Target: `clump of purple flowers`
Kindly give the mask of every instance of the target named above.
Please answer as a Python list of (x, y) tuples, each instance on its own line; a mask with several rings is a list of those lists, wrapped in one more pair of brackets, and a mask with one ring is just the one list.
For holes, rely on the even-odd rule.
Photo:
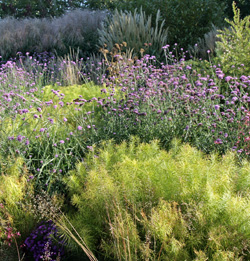
[(44, 260), (42, 259), (46, 254), (46, 257), (50, 256), (49, 257), (51, 261), (56, 261), (58, 256), (61, 257), (64, 255), (64, 240), (58, 240), (58, 233), (57, 229), (55, 225), (52, 221), (48, 221), (44, 222), (43, 220), (38, 226), (26, 239), (24, 243), (24, 247), (28, 255), (28, 253), (29, 253), (33, 255), (35, 261)]

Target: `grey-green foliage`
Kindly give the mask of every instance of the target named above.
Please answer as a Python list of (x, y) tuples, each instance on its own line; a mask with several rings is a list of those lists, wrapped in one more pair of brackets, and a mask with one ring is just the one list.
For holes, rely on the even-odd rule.
[(41, 19), (37, 18), (33, 18), (17, 19), (9, 17), (0, 20), (0, 55), (5, 59), (15, 56), (17, 52), (31, 52), (29, 53), (38, 52), (42, 52), (46, 51), (51, 52), (55, 51), (58, 55), (62, 56), (69, 53), (70, 48), (75, 49), (79, 48), (80, 56), (89, 55), (94, 52), (98, 52), (96, 47), (97, 41), (97, 29), (101, 24), (107, 14), (102, 11), (94, 11), (78, 9), (67, 13), (62, 16), (50, 19), (51, 18), (45, 18)]
[(112, 17), (107, 19), (103, 25), (101, 29), (98, 29), (99, 37), (99, 47), (102, 47), (106, 44), (109, 51), (113, 48), (116, 43), (120, 44), (123, 42), (127, 42), (127, 48), (134, 51), (135, 54), (139, 54), (141, 48), (143, 48), (145, 43), (150, 43), (152, 44), (146, 52), (153, 54), (160, 53), (162, 48), (167, 42), (168, 30), (163, 28), (164, 26), (164, 21), (160, 22), (160, 10), (158, 10), (155, 23), (155, 27), (152, 26), (152, 16), (146, 16), (146, 14), (141, 8), (139, 13), (136, 8), (134, 12), (120, 11), (116, 9)]

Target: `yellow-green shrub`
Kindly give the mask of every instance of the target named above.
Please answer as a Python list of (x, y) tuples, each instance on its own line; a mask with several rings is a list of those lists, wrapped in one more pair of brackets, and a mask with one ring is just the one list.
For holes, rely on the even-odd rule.
[(60, 90), (59, 94), (64, 94), (64, 99), (62, 100), (66, 103), (67, 102), (73, 102), (73, 100), (78, 98), (81, 94), (82, 98), (87, 100), (92, 98), (95, 97), (103, 97), (107, 96), (102, 93), (101, 94), (101, 89), (103, 89), (103, 87), (95, 85), (92, 83), (88, 83), (81, 85), (61, 86), (51, 86), (51, 85), (44, 87), (42, 97), (43, 101), (48, 101), (52, 98), (54, 102), (59, 101), (58, 97), (52, 92), (53, 89), (58, 90)]
[(233, 153), (228, 153), (221, 158), (215, 154), (207, 157), (197, 150), (187, 145), (180, 146), (178, 141), (174, 141), (169, 152), (160, 149), (157, 141), (142, 145), (138, 139), (134, 138), (129, 142), (116, 145), (112, 142), (105, 142), (100, 150), (93, 149), (87, 156), (84, 162), (78, 164), (76, 170), (72, 171), (66, 180), (69, 190), (72, 202), (76, 206), (78, 211), (72, 221), (77, 229), (85, 231), (81, 236), (89, 239), (88, 246), (92, 246), (92, 250), (102, 248), (104, 253), (112, 260), (153, 260), (157, 258), (161, 260), (204, 260), (209, 259), (224, 260), (239, 259), (248, 254), (250, 240), (249, 209), (250, 205), (248, 187), (250, 163), (245, 162), (242, 167), (237, 164)]
[[(21, 236), (24, 240), (35, 224), (35, 219), (33, 215), (26, 209), (24, 207), (25, 202), (27, 198), (27, 192), (31, 193), (33, 192), (33, 188), (32, 184), (27, 181), (32, 178), (32, 175), (29, 179), (29, 174), (25, 166), (22, 158), (16, 158), (14, 162), (10, 163), (11, 161), (9, 158), (9, 163), (4, 164), (2, 159), (0, 163), (2, 172), (0, 178), (0, 203), (4, 208), (3, 213), (2, 211), (3, 217), (0, 211), (0, 220), (4, 220), (10, 224), (10, 226), (21, 233)], [(6, 216), (9, 218), (6, 221)], [(1, 228), (1, 222), (0, 225)], [(1, 240), (1, 234), (0, 237)]]
[(218, 53), (218, 62), (222, 65), (224, 73), (242, 75), (242, 74), (249, 75), (250, 71), (250, 62), (249, 58), (250, 54), (250, 16), (246, 16), (244, 19), (240, 19), (240, 10), (236, 6), (235, 2), (233, 2), (233, 9), (234, 15), (233, 22), (225, 18), (226, 22), (230, 24), (230, 27), (223, 30), (218, 30), (219, 34), (217, 36), (219, 40), (216, 44), (217, 45), (216, 50), (217, 55)]

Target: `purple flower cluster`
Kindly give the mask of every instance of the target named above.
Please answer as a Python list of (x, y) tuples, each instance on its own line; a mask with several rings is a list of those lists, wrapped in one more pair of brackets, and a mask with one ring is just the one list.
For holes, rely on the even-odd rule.
[[(137, 135), (145, 142), (155, 139), (160, 139), (166, 148), (173, 137), (177, 137), (209, 152), (215, 149), (221, 152), (231, 149), (245, 152), (246, 143), (250, 140), (248, 131), (249, 125), (244, 123), (249, 119), (250, 85), (250, 77), (243, 75), (241, 77), (225, 76), (220, 66), (211, 67), (211, 73), (200, 74), (183, 59), (179, 63), (154, 65), (155, 58), (147, 55), (141, 59), (130, 63), (120, 60), (115, 75), (104, 75), (100, 78), (103, 84), (100, 88), (100, 97), (87, 97), (81, 95), (70, 100), (60, 90), (52, 89), (51, 96), (41, 96), (41, 91), (37, 87), (38, 81), (37, 74), (25, 71), (14, 62), (3, 64), (0, 70), (0, 113), (7, 130), (0, 133), (4, 140), (0, 147), (1, 152), (21, 155), (26, 158), (29, 169), (35, 177), (42, 178), (47, 185), (52, 179), (60, 180), (62, 175), (74, 167), (74, 163), (80, 160), (92, 145), (104, 139), (114, 138), (118, 142), (128, 138), (132, 135)], [(34, 61), (34, 67), (41, 66), (43, 74), (47, 74), (50, 62), (47, 58), (42, 62), (40, 60)]]
[[(241, 76), (240, 78), (228, 76), (226, 77), (219, 66), (214, 66), (211, 70), (211, 75), (203, 75), (199, 74), (189, 66), (184, 63), (169, 65), (162, 64), (160, 68), (156, 67), (149, 63), (150, 57), (145, 56), (134, 65), (130, 67), (121, 65), (118, 77), (111, 77), (104, 80), (105, 84), (116, 94), (118, 94), (106, 101), (102, 101), (102, 107), (106, 111), (105, 118), (107, 128), (102, 129), (110, 138), (114, 138), (120, 140), (127, 138), (132, 134), (137, 135), (147, 141), (157, 138), (162, 140), (165, 144), (175, 136), (180, 138), (186, 141), (193, 142), (201, 149), (205, 149), (210, 151), (214, 149), (224, 151), (231, 148), (245, 146), (243, 142), (237, 144), (237, 139), (239, 132), (239, 126), (243, 124), (246, 119), (249, 108), (250, 97), (248, 92), (250, 85), (250, 76)], [(124, 94), (122, 99), (116, 99), (120, 92)], [(218, 143), (220, 147), (213, 146)], [(112, 133), (117, 133), (116, 138)]]
[(28, 253), (26, 254), (31, 253), (32, 254), (35, 261), (37, 261), (42, 260), (42, 256), (44, 255), (46, 248), (48, 248), (49, 246), (50, 251), (50, 255), (51, 261), (56, 261), (58, 256), (62, 257), (64, 254), (64, 241), (60, 240), (59, 240), (56, 227), (51, 220), (46, 222), (41, 222), (37, 227), (25, 240), (24, 245), (24, 250)]

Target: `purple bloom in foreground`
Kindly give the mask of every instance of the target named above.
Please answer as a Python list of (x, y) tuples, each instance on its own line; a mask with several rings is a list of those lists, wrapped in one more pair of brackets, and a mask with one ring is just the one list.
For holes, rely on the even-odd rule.
[(218, 139), (213, 143), (218, 144), (222, 144), (223, 143), (221, 139)]
[(91, 146), (87, 146), (87, 149), (91, 150), (92, 151), (93, 151), (93, 147)]
[(82, 127), (80, 126), (77, 127), (78, 130), (82, 130)]
[(225, 79), (226, 82), (228, 82), (234, 78), (230, 76), (226, 76)]
[(40, 132), (44, 132), (45, 130), (46, 129), (42, 128), (41, 127)]
[(214, 108), (217, 110), (219, 110), (220, 106), (219, 105), (215, 105)]
[(64, 144), (66, 142), (63, 140), (58, 141), (62, 144)]
[(170, 47), (170, 45), (166, 45), (162, 47), (162, 49), (166, 49)]

